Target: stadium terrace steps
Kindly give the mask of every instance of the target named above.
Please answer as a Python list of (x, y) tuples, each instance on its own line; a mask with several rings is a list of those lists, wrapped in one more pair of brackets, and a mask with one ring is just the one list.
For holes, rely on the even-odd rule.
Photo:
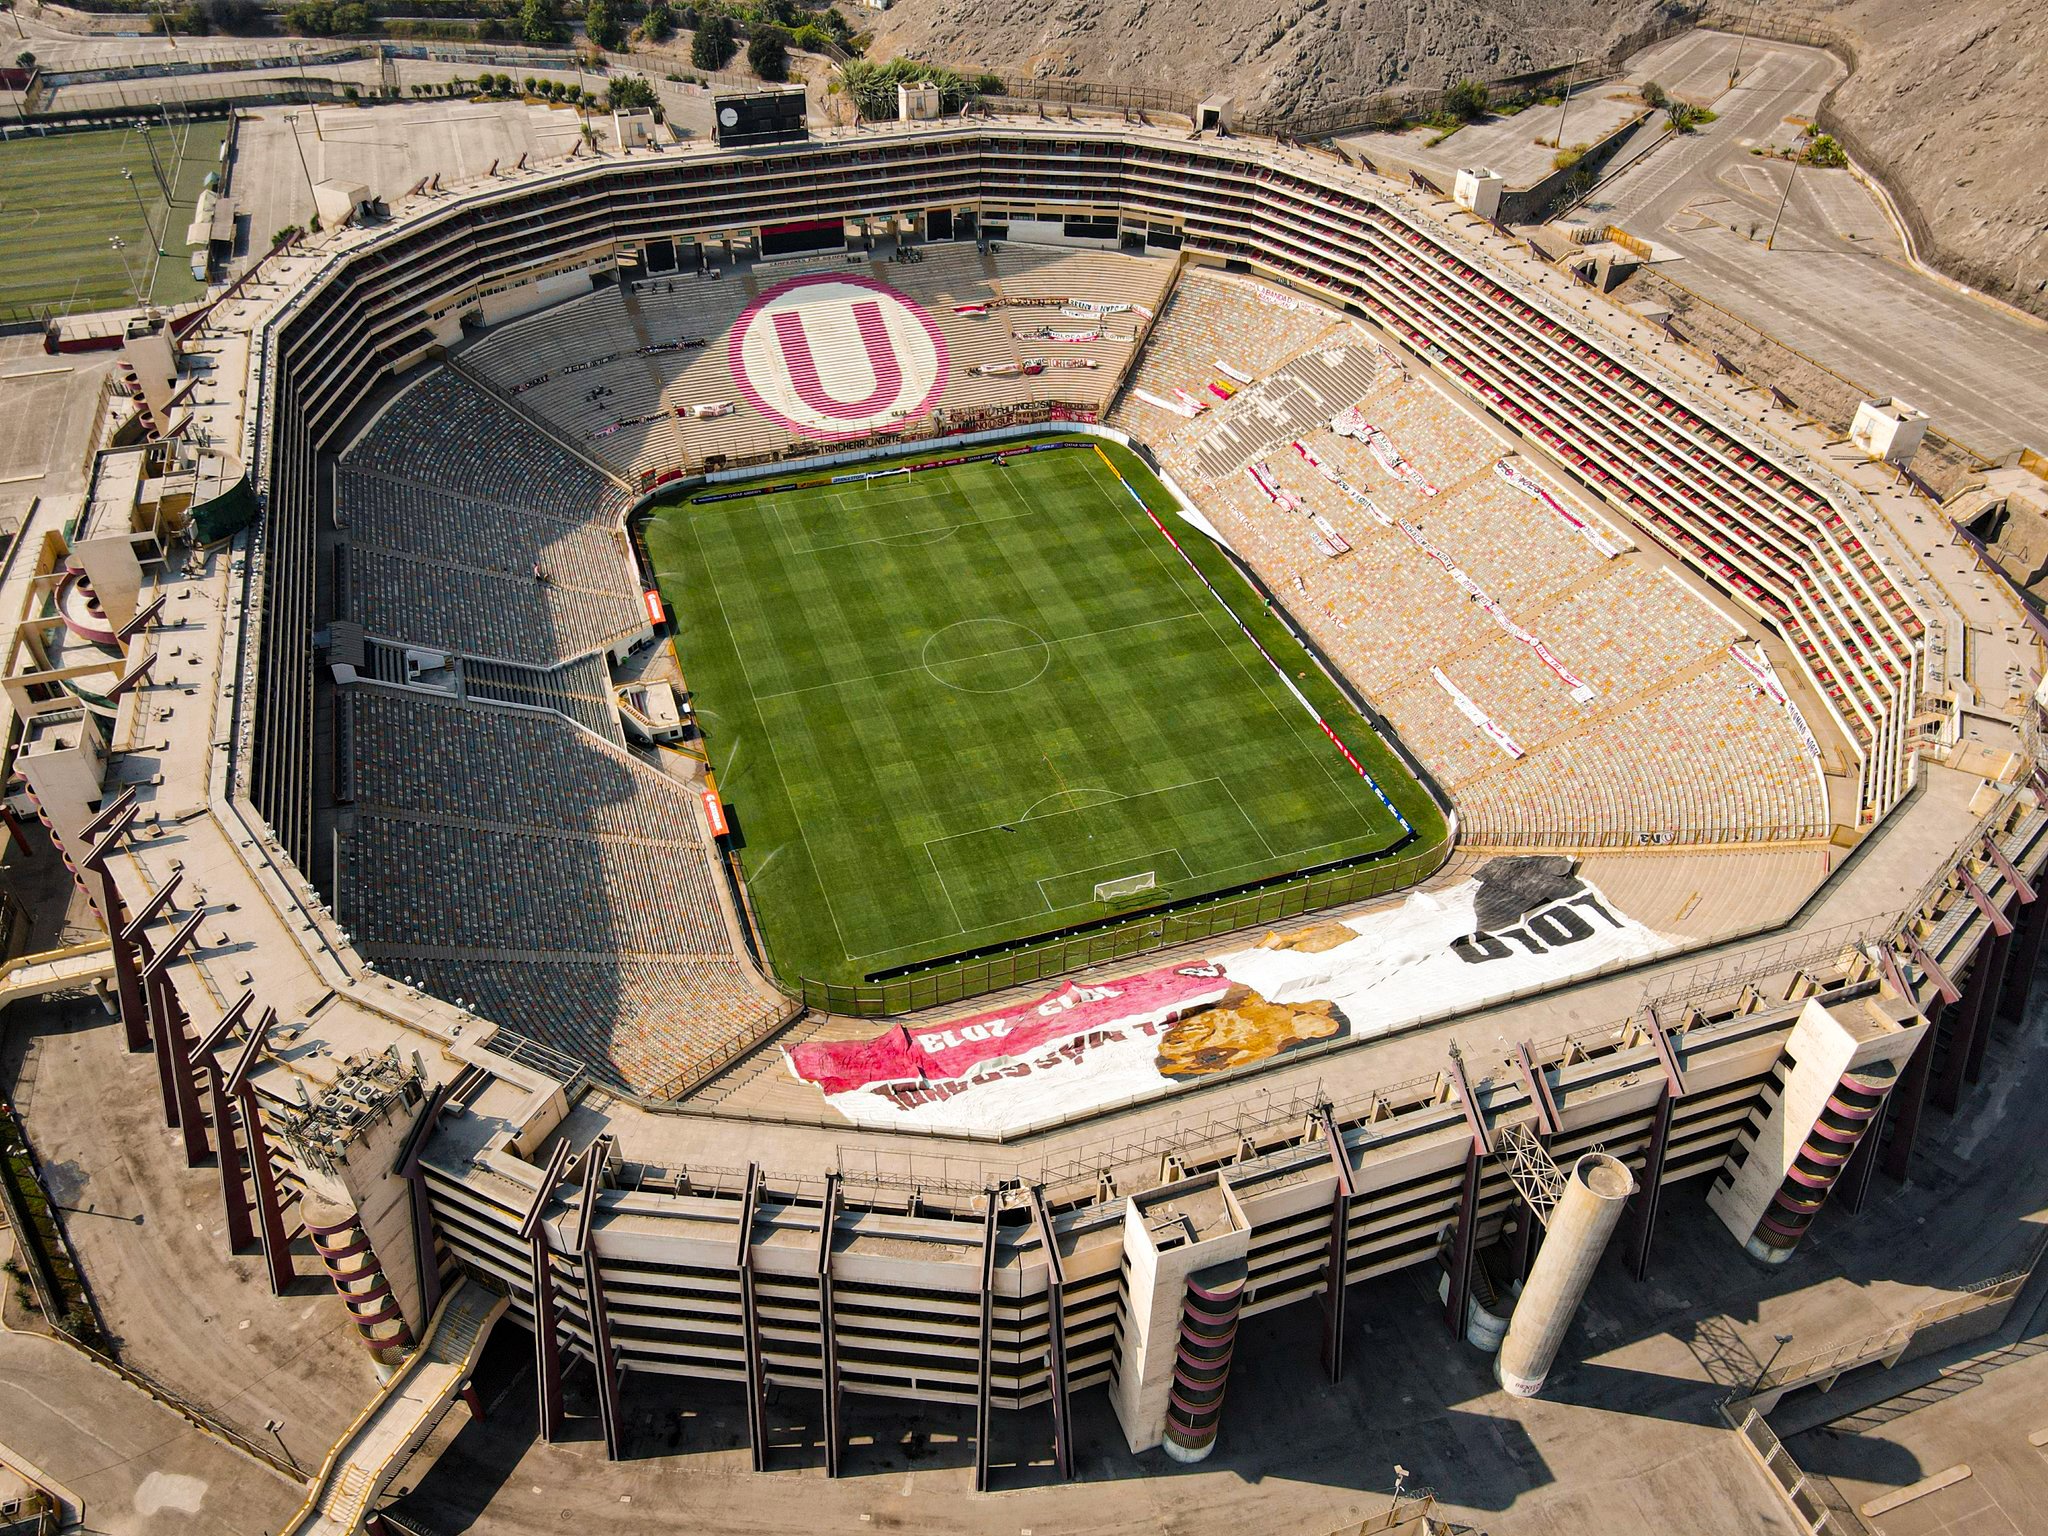
[[(1459, 803), (1467, 840), (1503, 846), (1608, 846), (1824, 837), (1825, 788), (1789, 718), (1726, 649), (1741, 633), (1733, 619), (1639, 552), (1613, 557), (1497, 474), (1501, 446), (1434, 387), (1399, 366), (1375, 366), (1354, 397), (1361, 413), (1411, 468), (1412, 480), (1390, 474), (1364, 442), (1329, 431), (1329, 416), (1292, 412), (1271, 423), (1240, 408), (1332, 342), (1334, 315), (1246, 282), (1193, 268), (1184, 274), (1136, 370), (1158, 395), (1177, 387), (1199, 395), (1222, 359), (1258, 381), (1190, 422), (1124, 393), (1113, 416), (1142, 434), (1153, 417), (1172, 425), (1154, 441), (1168, 467), (1194, 486), (1205, 510)], [(1385, 515), (1404, 520), (1561, 663), (1570, 681), (1494, 620), (1415, 539), (1375, 521), (1291, 451), (1296, 437)], [(1350, 547), (1337, 559), (1318, 548), (1305, 517), (1272, 501), (1247, 470), (1238, 418), (1264, 436), (1264, 474), (1324, 517)], [(1514, 759), (1463, 713), (1437, 674), (1471, 700), (1525, 755)], [(1604, 774), (1629, 787), (1622, 793), (1595, 782)], [(1628, 542), (1602, 528), (1610, 547)]]
[[(555, 715), (362, 686), (342, 694), (353, 808), (347, 819), (336, 908), (368, 956), (439, 994), (479, 1007), (545, 1044), (591, 1061), (617, 1086), (646, 1091), (672, 1079), (680, 1061), (706, 1062), (774, 1010), (770, 996), (740, 959), (724, 907), (716, 856), (704, 841), (689, 788), (628, 752)], [(486, 686), (506, 687), (514, 680), (499, 671)]]

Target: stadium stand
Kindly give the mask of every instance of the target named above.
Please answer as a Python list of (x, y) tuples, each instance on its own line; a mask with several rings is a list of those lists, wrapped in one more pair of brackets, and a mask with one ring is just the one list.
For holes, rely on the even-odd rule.
[[(340, 586), (344, 612), (372, 635), (543, 667), (609, 647), (647, 628), (637, 577), (623, 535), (610, 523), (620, 504), (619, 490), (476, 387), (440, 369), (410, 389), (340, 460), (335, 476), (335, 522), (346, 547)], [(475, 432), (473, 448), (462, 448), (462, 431)]]
[(484, 1007), (542, 1043), (592, 1063), (618, 1086), (654, 1088), (699, 1046), (758, 1020), (771, 1006), (739, 960), (718, 897), (716, 873), (685, 787), (627, 752), (552, 714), (458, 702), (365, 685), (344, 691), (337, 705), (354, 801), (346, 832), (339, 909), (367, 957), (448, 997)]
[[(1545, 484), (1435, 388), (1327, 311), (1320, 326), (1250, 282), (1188, 272), (1111, 418), (1135, 431), (1166, 412), (1135, 395), (1140, 381), (1186, 377), (1227, 314), (1234, 348), (1259, 364), (1225, 404), (1176, 423), (1160, 444), (1162, 460), (1346, 675), (1370, 698), (1463, 812), (1468, 844), (1598, 847), (1807, 839), (1826, 835), (1825, 784), (1791, 717), (1726, 650), (1742, 629), (1597, 518), (1589, 535), (1503, 477), (1501, 464)], [(1332, 429), (1332, 417), (1378, 432), (1376, 445)], [(1594, 787), (1604, 772), (1627, 787)]]

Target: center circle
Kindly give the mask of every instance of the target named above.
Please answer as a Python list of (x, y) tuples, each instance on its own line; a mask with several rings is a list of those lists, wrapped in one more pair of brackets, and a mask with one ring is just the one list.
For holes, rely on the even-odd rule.
[(1051, 652), (1048, 642), (1029, 626), (1007, 619), (981, 618), (959, 621), (933, 633), (923, 644), (921, 658), (925, 669), (940, 685), (965, 693), (990, 694), (1010, 692), (1034, 684), (1049, 669)]

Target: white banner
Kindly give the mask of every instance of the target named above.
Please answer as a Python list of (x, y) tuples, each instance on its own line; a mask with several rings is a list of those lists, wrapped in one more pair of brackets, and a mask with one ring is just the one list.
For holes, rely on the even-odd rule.
[(1200, 413), (1202, 407), (1185, 401), (1168, 400), (1141, 387), (1133, 386), (1132, 393), (1138, 398), (1155, 407), (1186, 418), (1192, 419)]
[(1456, 708), (1507, 756), (1518, 759), (1526, 755), (1517, 743), (1473, 700), (1438, 668), (1432, 667), (1430, 673), (1439, 686), (1451, 699)]
[(1810, 758), (1816, 762), (1821, 760), (1821, 748), (1798, 707), (1783, 687), (1767, 654), (1759, 644), (1753, 657), (1736, 644), (1731, 643), (1726, 649), (1757, 681), (1768, 697), (1785, 711)]
[(1493, 466), (1498, 476), (1515, 488), (1548, 508), (1606, 558), (1614, 558), (1623, 552), (1623, 548), (1615, 544), (1588, 520), (1582, 518), (1551, 494), (1545, 487), (1508, 459), (1502, 459)]
[(1037, 999), (961, 1019), (890, 1029), (868, 1040), (799, 1044), (785, 1053), (794, 1075), (817, 1086), (845, 1118), (867, 1128), (1001, 1134), (1123, 1101), (1164, 1094), (1304, 1048), (1384, 1035), (1423, 1019), (1457, 1015), (1531, 987), (1556, 985), (1607, 966), (1650, 958), (1673, 948), (1671, 941), (1616, 909), (1561, 856), (1522, 856), (1491, 859), (1466, 880), (1442, 890), (1414, 892), (1397, 905), (1343, 921), (1307, 918), (1246, 948), (1111, 980), (1064, 985)]

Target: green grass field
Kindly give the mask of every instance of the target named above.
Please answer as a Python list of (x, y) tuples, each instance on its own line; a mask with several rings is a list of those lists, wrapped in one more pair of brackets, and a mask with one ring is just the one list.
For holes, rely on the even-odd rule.
[[(744, 842), (742, 860), (776, 968), (786, 979), (851, 980), (1390, 849), (1402, 830), (1092, 450), (1072, 450), (704, 506), (683, 502), (658, 511), (645, 530), (718, 782)], [(1192, 552), (1399, 804), (1425, 841), (1443, 829), (1427, 797), (1203, 538), (1171, 519)], [(1114, 904), (1096, 900), (1096, 883), (1152, 871), (1155, 889)], [(1171, 501), (1135, 458), (1115, 448), (1117, 466), (1154, 507)]]
[[(197, 298), (204, 289), (191, 278), (185, 235), (207, 172), (217, 169), (226, 122), (157, 122), (146, 131), (122, 126), (0, 141), (0, 317), (85, 312), (134, 306), (138, 285), (155, 304), (173, 304)], [(168, 212), (150, 153), (151, 145), (173, 194)], [(143, 207), (119, 172), (130, 170)], [(125, 242), (122, 251), (110, 247), (113, 235)]]

